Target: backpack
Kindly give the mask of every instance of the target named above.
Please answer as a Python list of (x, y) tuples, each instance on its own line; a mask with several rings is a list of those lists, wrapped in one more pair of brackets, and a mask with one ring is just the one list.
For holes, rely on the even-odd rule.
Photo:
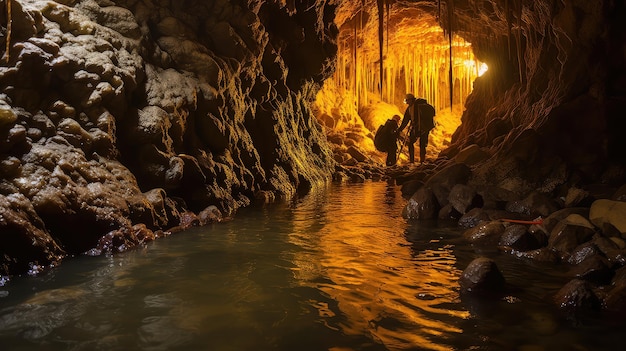
[(394, 126), (394, 122), (388, 121), (384, 124), (379, 126), (375, 134), (374, 139), (374, 144), (375, 148), (379, 151), (386, 152), (390, 149), (393, 143), (395, 143)]
[(419, 116), (420, 122), (419, 127), (420, 125), (421, 132), (431, 131), (435, 126), (434, 123), (435, 110), (433, 106), (427, 103), (422, 103), (414, 106), (419, 110), (417, 112)]

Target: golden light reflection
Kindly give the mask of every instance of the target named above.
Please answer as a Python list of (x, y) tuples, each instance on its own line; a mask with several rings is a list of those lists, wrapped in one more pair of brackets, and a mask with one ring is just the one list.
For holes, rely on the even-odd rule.
[[(391, 349), (404, 349), (418, 346), (422, 349), (446, 350), (450, 347), (435, 341), (444, 339), (450, 335), (464, 332), (457, 326), (459, 321), (469, 317), (469, 312), (440, 307), (458, 301), (457, 282), (460, 273), (455, 267), (456, 259), (451, 248), (433, 241), (421, 250), (408, 242), (405, 234), (406, 224), (401, 218), (389, 217), (399, 213), (398, 205), (380, 198), (380, 189), (365, 187), (348, 196), (341, 196), (346, 202), (324, 205), (315, 212), (320, 215), (314, 219), (305, 207), (295, 213), (293, 233), (290, 238), (291, 243), (308, 248), (293, 257), (295, 279), (299, 284), (320, 290), (337, 303), (337, 307), (345, 318), (338, 323), (332, 321), (336, 314), (323, 301), (310, 301), (311, 306), (317, 308), (321, 322), (333, 329), (339, 329), (347, 335), (367, 335)], [(373, 211), (381, 211), (381, 216), (372, 216)], [(350, 188), (343, 188), (337, 191), (351, 192)]]

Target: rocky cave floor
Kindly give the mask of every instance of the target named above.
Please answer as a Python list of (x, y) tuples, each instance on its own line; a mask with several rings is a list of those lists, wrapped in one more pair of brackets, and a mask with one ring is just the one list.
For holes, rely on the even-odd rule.
[[(408, 220), (454, 220), (463, 231), (462, 239), (479, 251), (498, 250), (520, 259), (551, 265), (566, 265), (571, 280), (553, 295), (553, 303), (569, 318), (581, 319), (589, 315), (599, 313), (618, 317), (626, 312), (626, 201), (626, 185), (591, 184), (584, 186), (562, 186), (549, 193), (534, 191), (520, 199), (504, 189), (470, 181), (471, 167), (443, 158), (427, 160), (424, 164), (401, 163), (395, 166), (387, 167), (352, 148), (348, 147), (344, 155), (338, 158), (344, 162), (337, 165), (332, 181), (341, 182), (385, 181), (400, 187), (403, 196), (407, 201), (402, 214)], [(479, 257), (466, 267), (459, 282), (462, 294), (491, 298), (502, 297), (506, 290), (506, 280), (493, 259)]]

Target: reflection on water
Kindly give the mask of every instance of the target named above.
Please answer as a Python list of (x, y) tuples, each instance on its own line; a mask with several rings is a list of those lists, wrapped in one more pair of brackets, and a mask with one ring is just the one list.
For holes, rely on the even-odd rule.
[[(463, 332), (455, 324), (456, 319), (468, 317), (468, 312), (437, 307), (459, 301), (455, 283), (460, 273), (455, 267), (456, 260), (451, 248), (442, 245), (416, 252), (406, 238), (406, 222), (399, 216), (403, 203), (393, 187), (382, 193), (380, 188), (370, 187), (357, 191), (348, 187), (345, 195), (332, 202), (324, 201), (323, 197), (318, 201), (308, 201), (297, 207), (293, 214), (294, 231), (289, 236), (289, 241), (307, 250), (295, 252), (292, 260), (295, 264), (294, 275), (297, 284), (318, 289), (335, 302), (340, 313), (349, 318), (333, 327), (348, 335), (363, 335), (392, 349), (403, 349), (418, 345), (425, 349), (444, 350), (449, 348), (431, 341), (431, 337)], [(335, 315), (322, 303), (311, 301), (320, 307), (320, 317)]]
[(622, 331), (603, 334), (600, 342), (598, 330), (581, 331), (567, 327), (545, 308), (545, 295), (562, 283), (553, 277), (546, 277), (545, 270), (503, 256), (499, 262), (506, 271), (516, 273), (506, 278), (514, 285), (525, 286), (521, 293), (493, 302), (459, 300), (457, 280), (461, 270), (476, 254), (473, 249), (457, 245), (458, 229), (441, 227), (427, 223), (408, 223), (399, 216), (404, 202), (397, 188), (380, 182), (339, 186), (331, 185), (296, 202), (242, 210), (234, 221), (195, 229), (153, 242), (145, 248), (112, 257), (79, 257), (42, 276), (16, 279), (0, 290), (0, 344), (3, 350), (419, 350), (598, 350), (618, 342)]

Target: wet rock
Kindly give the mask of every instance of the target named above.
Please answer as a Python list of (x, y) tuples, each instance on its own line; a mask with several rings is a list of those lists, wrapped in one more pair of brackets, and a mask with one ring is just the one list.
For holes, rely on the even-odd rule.
[(563, 201), (563, 206), (566, 208), (577, 207), (585, 204), (588, 200), (590, 196), (589, 192), (583, 189), (578, 188), (574, 187), (568, 188), (567, 194)]
[(577, 265), (584, 261), (588, 258), (601, 254), (601, 252), (595, 244), (591, 242), (587, 242), (575, 248), (571, 255), (567, 260), (568, 264)]
[(415, 179), (413, 180), (409, 180), (402, 183), (401, 190), (402, 196), (405, 198), (409, 198), (414, 194), (415, 194), (417, 190), (424, 186), (424, 183), (419, 180)]
[(492, 221), (499, 220), (511, 219), (515, 219), (516, 215), (505, 211), (500, 210), (496, 210), (481, 208), (473, 208), (465, 214), (459, 219), (459, 225), (466, 228), (472, 227), (476, 225), (482, 220)]
[(351, 147), (348, 147), (347, 152), (353, 158), (359, 162), (364, 162), (367, 160), (367, 156), (364, 155), (362, 151), (357, 148), (353, 146), (349, 146)]
[(621, 238), (617, 238), (613, 237), (608, 238), (602, 235), (596, 235), (592, 240), (592, 242), (605, 257), (613, 264), (617, 264), (621, 265), (626, 264), (626, 253), (625, 249), (626, 247), (624, 242)]
[(463, 233), (463, 237), (473, 244), (495, 244), (499, 242), (501, 237), (505, 231), (505, 226), (499, 221), (489, 221), (487, 222), (483, 222), (472, 228), (467, 230)]
[(520, 258), (532, 260), (537, 262), (556, 263), (560, 262), (560, 257), (557, 253), (547, 247), (543, 247), (535, 250), (525, 251), (518, 251), (514, 250), (509, 253), (514, 256)]
[(548, 247), (559, 252), (562, 258), (569, 256), (577, 246), (591, 239), (595, 232), (593, 225), (586, 219), (580, 215), (572, 214), (567, 217), (558, 223), (551, 232), (548, 243)]
[(514, 250), (519, 251), (528, 251), (537, 249), (541, 247), (541, 245), (536, 236), (529, 232), (527, 226), (519, 224), (507, 226), (499, 241), (498, 246), (504, 247), (508, 247)]
[(448, 199), (451, 189), (458, 184), (466, 184), (471, 174), (471, 169), (467, 165), (460, 163), (453, 163), (446, 166), (434, 174), (427, 180), (425, 184), (430, 187), (437, 198), (438, 203), (442, 206), (446, 205), (448, 203)]
[(489, 209), (504, 210), (507, 203), (516, 199), (517, 195), (511, 191), (497, 186), (485, 185), (476, 185), (477, 192), (482, 198), (484, 208)]
[(546, 217), (559, 209), (553, 199), (542, 193), (535, 191), (530, 193), (527, 197), (522, 200), (509, 202), (506, 206), (506, 211), (528, 215), (534, 218), (539, 216)]
[(432, 190), (427, 187), (422, 187), (411, 197), (403, 209), (402, 216), (408, 219), (433, 219), (437, 218), (439, 207), (437, 200)]
[(441, 208), (438, 214), (438, 219), (445, 220), (457, 220), (457, 221), (461, 218), (462, 214), (460, 213), (449, 203)]
[(473, 144), (464, 148), (457, 153), (454, 158), (454, 162), (465, 164), (471, 166), (485, 160), (489, 157), (488, 153), (475, 144)]
[(548, 216), (543, 220), (543, 226), (549, 234), (559, 222), (567, 217), (572, 214), (577, 214), (583, 217), (588, 218), (589, 214), (589, 208), (581, 207), (574, 208), (566, 208), (558, 210), (554, 212)]
[(624, 313), (626, 313), (626, 285), (617, 285), (608, 291), (602, 301), (602, 305), (603, 309), (609, 312), (613, 313), (619, 317), (617, 318), (623, 318)]
[(489, 221), (490, 217), (487, 212), (479, 208), (475, 208), (462, 215), (458, 222), (459, 226), (465, 228), (471, 228), (476, 226), (480, 223), (484, 221)]
[(626, 201), (626, 184), (625, 184), (621, 186), (620, 186), (616, 192), (615, 192), (611, 198), (611, 200), (618, 201)]
[[(34, 266), (47, 267), (59, 263), (65, 255), (65, 251), (58, 245), (45, 229), (45, 225), (32, 206), (31, 202), (23, 195), (18, 193), (6, 196), (0, 194), (0, 233), (2, 233), (2, 244), (0, 248), (0, 276), (5, 276), (15, 272), (27, 272)], [(34, 270), (35, 274), (40, 272)]]
[(469, 186), (462, 184), (456, 184), (451, 190), (448, 198), (449, 202), (456, 211), (462, 214), (464, 214), (469, 210), (476, 207), (482, 207), (483, 203), (482, 197), (476, 193), (475, 189)]
[(483, 257), (475, 259), (466, 267), (461, 276), (459, 281), (461, 292), (465, 293), (488, 294), (498, 293), (504, 290), (505, 284), (505, 280), (494, 260)]
[(619, 234), (623, 237), (626, 237), (626, 202), (603, 199), (594, 201), (590, 209), (589, 218), (592, 223), (598, 227), (607, 235)]
[(576, 315), (578, 313), (599, 310), (601, 306), (600, 301), (596, 294), (594, 292), (592, 286), (589, 282), (579, 279), (574, 279), (563, 286), (556, 294), (554, 298), (556, 305), (567, 313)]
[(216, 206), (212, 205), (206, 208), (199, 213), (198, 213), (197, 217), (200, 221), (200, 225), (205, 225), (222, 221), (223, 217), (222, 213), (221, 212)]
[(613, 270), (611, 270), (605, 258), (597, 254), (588, 257), (574, 267), (570, 273), (577, 278), (587, 281), (597, 285), (604, 285), (609, 284), (614, 274)]
[(615, 274), (612, 281), (612, 285), (615, 286), (626, 286), (626, 266), (622, 266), (615, 271)]
[(184, 211), (183, 213), (182, 211), (180, 218), (179, 227), (182, 229), (186, 229), (190, 228), (194, 226), (200, 226), (201, 222), (199, 218), (198, 218), (196, 214), (190, 211)]

